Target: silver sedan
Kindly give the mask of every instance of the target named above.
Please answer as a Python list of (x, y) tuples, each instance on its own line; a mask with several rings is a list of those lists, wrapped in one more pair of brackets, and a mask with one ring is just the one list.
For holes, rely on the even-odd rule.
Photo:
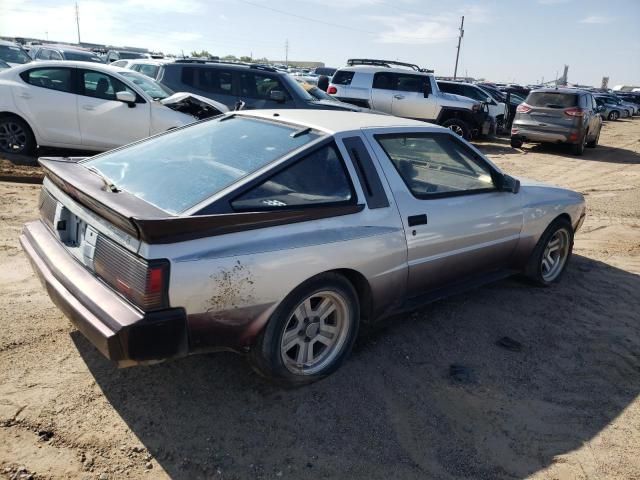
[(46, 173), (40, 201), (41, 219), (26, 224), (20, 242), (53, 300), (99, 351), (122, 366), (150, 363), (188, 354), (226, 349), (247, 354), (256, 371), (275, 380), (295, 384), (317, 380), (333, 372), (347, 358), (361, 324), (368, 324), (456, 292), (521, 272), (542, 287), (558, 281), (571, 255), (574, 233), (582, 224), (586, 210), (582, 195), (572, 191), (515, 178), (504, 173), (470, 144), (443, 128), (392, 116), (336, 111), (262, 111), (233, 113), (175, 130), (87, 159), (40, 159)]

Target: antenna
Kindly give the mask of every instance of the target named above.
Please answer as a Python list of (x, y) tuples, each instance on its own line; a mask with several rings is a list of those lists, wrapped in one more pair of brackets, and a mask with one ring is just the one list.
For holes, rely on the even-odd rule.
[(80, 46), (81, 41), (80, 36), (79, 15), (79, 7), (77, 1), (75, 4), (75, 12), (77, 28), (78, 43)]
[(285, 64), (288, 69), (288, 55), (289, 45), (288, 38), (285, 42)]
[(464, 16), (461, 17), (460, 33), (458, 39), (458, 41), (456, 59), (453, 79), (455, 80), (457, 75), (458, 62), (459, 58), (460, 49), (461, 45), (461, 41), (463, 37), (464, 33), (463, 24), (464, 26)]

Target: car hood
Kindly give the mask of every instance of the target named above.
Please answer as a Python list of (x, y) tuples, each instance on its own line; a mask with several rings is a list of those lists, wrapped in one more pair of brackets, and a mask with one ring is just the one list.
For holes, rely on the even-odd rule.
[(230, 111), (227, 106), (219, 102), (209, 99), (205, 97), (186, 92), (178, 92), (160, 101), (163, 105), (173, 110), (190, 115), (198, 119), (203, 119), (218, 115)]
[(445, 99), (457, 102), (468, 103), (466, 104), (472, 105), (481, 102), (478, 102), (474, 100), (467, 97), (455, 94), (448, 93), (440, 91), (440, 96)]

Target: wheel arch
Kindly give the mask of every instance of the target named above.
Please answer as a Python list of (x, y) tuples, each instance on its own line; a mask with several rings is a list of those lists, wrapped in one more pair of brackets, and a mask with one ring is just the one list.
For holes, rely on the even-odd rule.
[(36, 141), (36, 145), (40, 145), (39, 135), (37, 131), (33, 127), (27, 119), (20, 115), (14, 112), (10, 111), (0, 111), (0, 117), (14, 117), (22, 121), (26, 124)]
[(371, 286), (365, 276), (360, 272), (356, 270), (347, 268), (342, 268), (323, 272), (324, 273), (336, 273), (346, 278), (354, 287), (358, 296), (358, 300), (360, 305), (360, 316), (362, 321), (366, 323), (370, 322), (372, 313), (373, 301)]

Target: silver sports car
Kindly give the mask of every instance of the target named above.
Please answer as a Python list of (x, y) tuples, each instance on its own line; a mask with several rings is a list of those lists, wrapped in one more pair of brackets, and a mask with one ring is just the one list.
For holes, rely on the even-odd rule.
[(559, 279), (571, 254), (574, 234), (586, 216), (583, 196), (573, 191), (514, 178), (502, 172), (470, 144), (443, 128), (397, 117), (337, 111), (262, 111), (233, 112), (86, 159), (52, 158), (40, 160), (46, 174), (40, 198), (40, 219), (26, 224), (20, 242), (52, 299), (99, 351), (122, 366), (159, 361), (188, 354), (225, 349), (246, 353), (260, 374), (293, 384), (314, 381), (334, 371), (347, 358), (361, 323), (370, 323), (456, 292), (516, 273), (523, 273), (535, 283), (546, 287)]

